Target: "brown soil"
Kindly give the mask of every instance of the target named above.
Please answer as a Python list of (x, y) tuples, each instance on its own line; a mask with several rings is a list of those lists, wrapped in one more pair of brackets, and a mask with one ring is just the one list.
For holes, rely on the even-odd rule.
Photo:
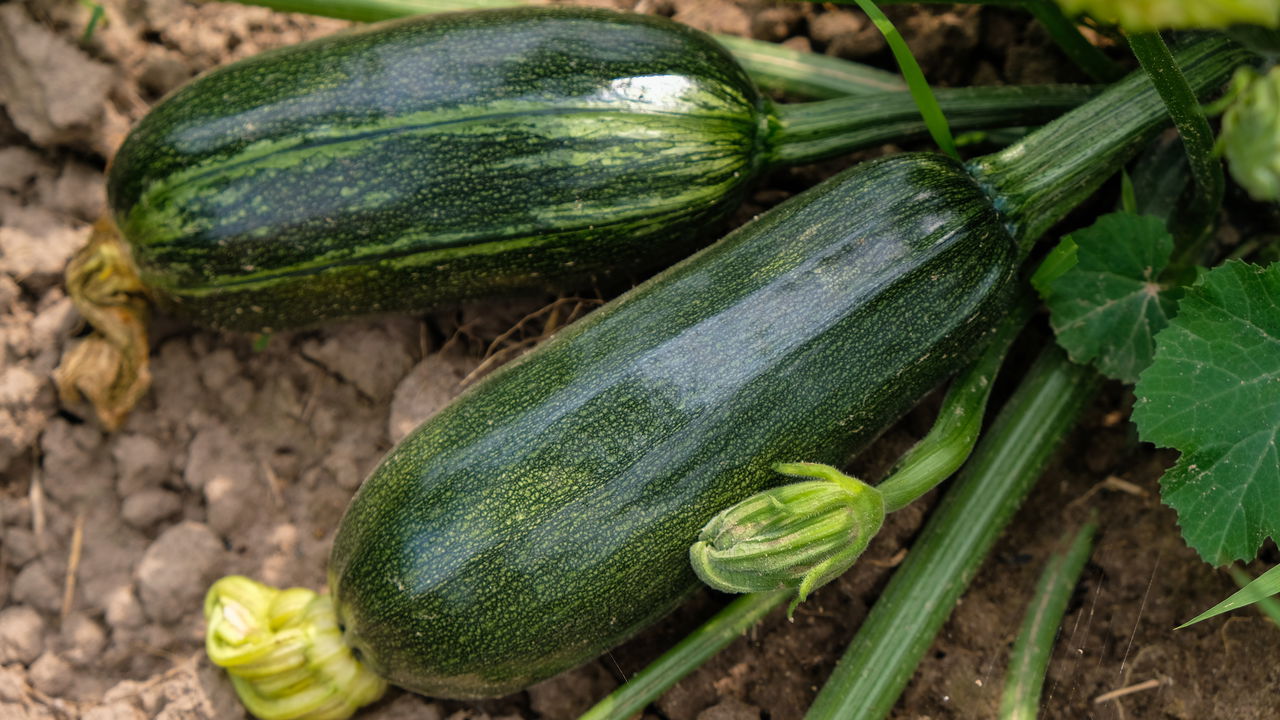
[[(393, 442), (459, 391), (462, 380), (480, 365), (494, 339), (548, 302), (542, 298), (499, 302), (276, 335), (261, 349), (249, 337), (212, 333), (160, 317), (153, 337), (154, 389), (121, 431), (107, 435), (78, 408), (60, 408), (48, 375), (81, 324), (61, 286), (60, 271), (103, 208), (102, 172), (113, 148), (152, 102), (199, 71), (264, 49), (338, 30), (344, 23), (214, 3), (197, 5), (179, 0), (108, 0), (107, 22), (86, 46), (78, 42), (89, 12), (75, 0), (0, 6), (0, 494), (0, 718), (243, 718), (226, 678), (202, 658), (200, 598), (211, 579), (235, 571), (278, 585), (321, 586), (332, 531), (353, 489)], [(1099, 514), (1099, 540), (1067, 616), (1046, 685), (1043, 718), (1280, 718), (1280, 631), (1252, 610), (1176, 632), (1170, 629), (1234, 590), (1229, 578), (1200, 562), (1179, 540), (1173, 513), (1159, 503), (1157, 478), (1173, 458), (1138, 443), (1127, 417), (1129, 395), (1111, 386), (1099, 398), (981, 571), (894, 711), (899, 718), (985, 718), (994, 716), (1009, 648), (1046, 554), (1092, 510)], [(778, 612), (652, 705), (649, 715), (674, 720), (799, 719), (922, 521), (930, 501), (897, 514), (856, 569), (800, 607), (791, 623)], [(964, 7), (890, 8), (933, 79), (944, 84), (1078, 80), (1036, 26), (1014, 12)], [(597, 661), (508, 698), (481, 703), (438, 702), (395, 691), (362, 718), (572, 718), (723, 604), (725, 598), (703, 592), (667, 621)], [(719, 0), (641, 0), (638, 10), (668, 14), (705, 29), (745, 34), (888, 66), (885, 47), (858, 12), (833, 8)], [(871, 476), (928, 427), (927, 407), (904, 419), (856, 468)], [(741, 214), (744, 219), (853, 159), (777, 175)], [(507, 342), (516, 351), (545, 329), (535, 320)], [(1113, 701), (1095, 700), (1123, 687), (1140, 689)]]

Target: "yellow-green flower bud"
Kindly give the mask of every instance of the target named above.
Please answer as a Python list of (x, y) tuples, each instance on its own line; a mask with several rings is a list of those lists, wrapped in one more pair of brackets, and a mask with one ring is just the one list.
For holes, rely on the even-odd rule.
[(1251, 68), (1240, 68), (1232, 82), (1237, 94), (1224, 113), (1218, 146), (1227, 160), (1232, 177), (1257, 201), (1280, 201), (1280, 66), (1276, 66), (1263, 76)]
[(251, 713), (262, 720), (346, 720), (359, 708), (375, 701), (385, 692), (386, 682), (359, 663), (342, 639), (331, 598), (301, 587), (281, 591), (241, 576), (227, 576), (216, 582), (206, 595), (204, 610), (207, 623), (206, 650), (211, 662), (226, 669), (241, 700)]
[(725, 592), (743, 593), (795, 588), (798, 594), (792, 608), (813, 590), (833, 579), (851, 566), (883, 524), (885, 512), (883, 498), (876, 489), (823, 464), (794, 463), (775, 466), (781, 474), (818, 479), (792, 483), (758, 493), (723, 511), (706, 524), (690, 550), (691, 564), (703, 583)]
[(1237, 24), (1251, 24), (1280, 28), (1280, 0), (1058, 0), (1059, 4), (1068, 15), (1086, 13), (1101, 21), (1116, 24), (1130, 31), (1139, 32), (1178, 28), (1219, 28)]

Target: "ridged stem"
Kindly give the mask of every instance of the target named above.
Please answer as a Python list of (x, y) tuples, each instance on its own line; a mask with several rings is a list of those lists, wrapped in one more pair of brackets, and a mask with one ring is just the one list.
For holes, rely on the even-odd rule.
[[(1092, 193), (1142, 147), (1169, 119), (1163, 100), (1145, 72), (1137, 70), (1096, 98), (998, 153), (975, 159), (969, 165), (971, 172), (990, 193), (998, 209), (1005, 213), (1012, 233), (1027, 251), (1031, 243)], [(1236, 67), (1248, 61), (1251, 55), (1227, 38), (1213, 37), (1173, 53), (1194, 93), (1202, 97), (1222, 85)]]
[(807, 720), (861, 720), (883, 718), (890, 711), (941, 626), (1001, 532), (1035, 482), (1097, 385), (1097, 375), (1090, 368), (1072, 364), (1056, 345), (1044, 349), (980, 443), (973, 456), (930, 519), (806, 715)]
[(581, 716), (579, 720), (623, 720), (641, 712), (645, 706), (726, 646), (775, 608), (793, 596), (792, 590), (770, 592), (744, 595), (736, 599), (637, 674), (599, 702)]
[[(928, 136), (928, 128), (915, 101), (909, 93), (902, 91), (802, 103), (774, 105), (777, 120), (768, 142), (767, 161), (774, 165), (800, 164), (887, 142)], [(1099, 88), (1077, 85), (1045, 85), (1041, 86), (997, 86), (935, 89), (935, 95), (953, 130), (963, 130), (1040, 124), (1053, 119), (1098, 95)]]
[(1046, 672), (1066, 607), (1092, 549), (1096, 525), (1091, 522), (1079, 529), (1066, 552), (1052, 555), (1041, 575), (1012, 651), (1001, 701), (1000, 720), (1036, 720)]
[(1183, 76), (1163, 39), (1157, 33), (1140, 33), (1129, 36), (1130, 46), (1165, 104), (1168, 113), (1181, 137), (1196, 187), (1196, 192), (1186, 218), (1189, 225), (1194, 230), (1185, 247), (1181, 248), (1176, 264), (1187, 268), (1195, 264), (1204, 241), (1209, 237), (1224, 195), (1225, 179), (1221, 162), (1214, 150), (1215, 137), (1196, 95)]

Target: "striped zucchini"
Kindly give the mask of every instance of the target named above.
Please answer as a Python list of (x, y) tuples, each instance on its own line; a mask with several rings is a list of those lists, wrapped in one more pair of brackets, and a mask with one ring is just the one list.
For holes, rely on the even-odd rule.
[[(242, 330), (267, 330), (374, 312), (422, 308), (472, 297), (577, 285), (621, 268), (623, 278), (682, 255), (737, 204), (751, 180), (772, 165), (805, 161), (924, 132), (915, 106), (906, 93), (776, 107), (764, 98), (728, 52), (704, 34), (659, 17), (570, 8), (519, 8), (405, 19), (371, 26), (260, 55), (212, 72), (161, 102), (132, 132), (113, 161), (108, 188), (112, 210), (148, 293), (205, 325)], [(942, 98), (959, 127), (1043, 121), (1092, 94), (1086, 87), (958, 89)]]

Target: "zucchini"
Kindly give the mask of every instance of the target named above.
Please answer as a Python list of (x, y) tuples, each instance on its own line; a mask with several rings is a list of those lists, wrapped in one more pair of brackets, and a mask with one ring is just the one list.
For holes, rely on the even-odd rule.
[[(698, 585), (686, 555), (700, 528), (717, 512), (777, 481), (770, 465), (780, 462), (840, 463), (966, 361), (1002, 312), (1031, 241), (1092, 192), (1167, 121), (1166, 110), (1144, 74), (1134, 74), (1090, 103), (1004, 151), (963, 166), (939, 155), (909, 154), (862, 164), (793, 199), (571, 325), (537, 350), (488, 377), (399, 443), (360, 487), (337, 531), (328, 574), (337, 626), (358, 663), (392, 682), (431, 695), (461, 698), (501, 695), (587, 660), (663, 615)], [(1226, 41), (1213, 38), (1178, 53), (1187, 81), (1201, 93), (1217, 86), (1248, 56)], [(270, 690), (287, 696), (288, 687), (275, 681)], [(245, 637), (238, 627), (217, 637)], [(243, 607), (220, 616), (246, 617)]]
[(1005, 305), (1018, 262), (1017, 247), (991, 203), (962, 166), (939, 155), (909, 154), (862, 164), (802, 195), (571, 326), (524, 361), (507, 366), (413, 433), (391, 452), (354, 498), (338, 531), (330, 565), (330, 585), (347, 641), (373, 671), (400, 685), (434, 696), (477, 697), (504, 694), (590, 658), (666, 613), (697, 584), (688, 562), (688, 546), (708, 517), (777, 481), (772, 464), (791, 460), (840, 463), (965, 361)]
[[(923, 126), (907, 92), (774, 108), (725, 49), (704, 34), (660, 17), (575, 8), (516, 8), (394, 20), (256, 56), (205, 75), (157, 105), (132, 131), (113, 161), (107, 185), (111, 208), (147, 293), (202, 325), (235, 330), (266, 331), (355, 315), (422, 308), (484, 295), (560, 288), (621, 269), (624, 276), (670, 262), (734, 209), (752, 179), (768, 167), (835, 155), (869, 143), (919, 134)], [(1042, 121), (1090, 96), (1087, 87), (964, 90), (945, 93), (960, 126)]]

